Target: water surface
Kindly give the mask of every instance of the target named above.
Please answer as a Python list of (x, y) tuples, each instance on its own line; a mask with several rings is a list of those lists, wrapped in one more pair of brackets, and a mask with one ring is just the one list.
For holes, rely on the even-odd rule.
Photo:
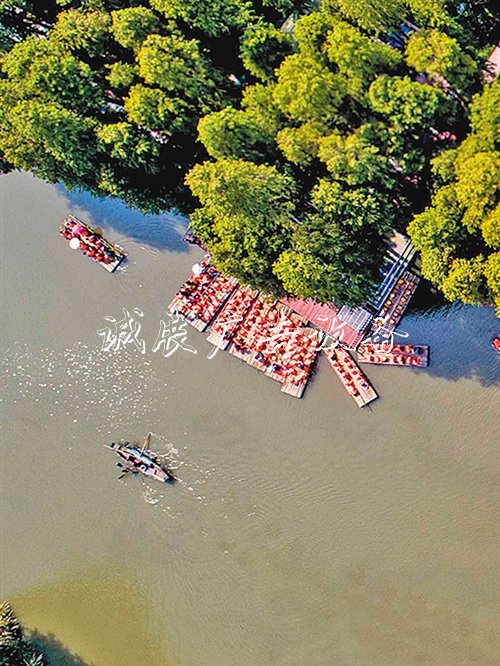
[[(395, 666), (419, 664), (497, 664), (500, 659), (498, 636), (499, 401), (500, 365), (488, 342), (500, 327), (491, 308), (452, 307), (405, 318), (400, 327), (412, 342), (431, 345), (431, 367), (426, 370), (366, 367), (381, 399), (361, 411), (343, 389), (327, 363), (321, 361), (302, 401), (280, 394), (279, 386), (224, 352), (207, 359), (211, 349), (203, 336), (190, 328), (187, 340), (197, 355), (180, 350), (168, 359), (151, 351), (167, 304), (201, 252), (182, 243), (183, 220), (167, 216), (141, 216), (116, 202), (104, 201), (46, 184), (24, 173), (1, 177), (2, 340), (1, 591), (60, 666), (272, 666)], [(164, 487), (138, 479), (119, 480), (113, 455), (102, 445), (111, 440), (140, 438), (151, 429), (153, 446), (176, 467), (180, 484)], [(124, 271), (111, 275), (67, 245), (57, 234), (58, 223), (68, 212), (103, 228), (108, 237), (126, 247), (130, 260)], [(98, 331), (107, 325), (105, 316), (122, 317), (122, 309), (139, 309), (146, 354), (132, 347), (112, 353), (103, 352)]]

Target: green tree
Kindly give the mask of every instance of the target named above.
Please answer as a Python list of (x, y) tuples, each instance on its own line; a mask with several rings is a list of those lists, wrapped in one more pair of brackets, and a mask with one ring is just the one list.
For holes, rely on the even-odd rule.
[(139, 84), (131, 87), (125, 102), (125, 109), (130, 121), (140, 126), (151, 130), (162, 131), (169, 135), (179, 131), (184, 131), (190, 128), (196, 116), (187, 102), (175, 96), (168, 94), (158, 88), (152, 88)]
[(97, 136), (104, 145), (104, 150), (113, 158), (117, 159), (133, 168), (139, 169), (142, 168), (148, 173), (157, 172), (159, 168), (157, 159), (160, 153), (159, 143), (153, 139), (149, 133), (140, 130), (135, 126), (129, 123), (121, 122), (101, 126), (97, 131)]
[(384, 72), (396, 71), (402, 59), (400, 53), (395, 49), (382, 43), (377, 42), (363, 34), (356, 28), (343, 21), (339, 21), (334, 23), (326, 38), (325, 50), (330, 61), (336, 65), (340, 73), (345, 77), (347, 90), (352, 97), (363, 98), (370, 84), (376, 77)]
[(449, 28), (456, 29), (455, 23), (446, 8), (446, 0), (405, 0), (412, 15), (419, 26), (442, 28), (442, 29)]
[(215, 158), (241, 159), (251, 161), (268, 161), (275, 151), (274, 134), (266, 132), (264, 128), (257, 122), (255, 116), (248, 112), (229, 107), (203, 117), (198, 124), (199, 137), (209, 155)]
[(444, 150), (431, 160), (431, 167), (434, 180), (436, 186), (446, 185), (451, 183), (455, 177), (455, 171), (456, 149), (447, 149), (449, 150)]
[(457, 163), (456, 168), (457, 181), (455, 186), (458, 202), (466, 209), (462, 223), (472, 231), (480, 226), (486, 213), (495, 203), (498, 199), (498, 193), (500, 189), (500, 154), (492, 152), (478, 152), (463, 162)]
[(293, 31), (293, 37), (297, 43), (300, 52), (304, 55), (318, 60), (324, 64), (327, 62), (324, 53), (324, 45), (329, 32), (334, 24), (332, 17), (321, 11), (303, 15), (296, 21)]
[(137, 81), (138, 75), (138, 71), (136, 66), (130, 63), (118, 61), (108, 66), (109, 72), (106, 78), (112, 88), (116, 91), (122, 93), (131, 88), (133, 84)]
[(21, 666), (44, 666), (44, 660), (41, 654), (30, 653), (23, 657), (23, 661)]
[(7, 601), (0, 605), (0, 666), (13, 666), (16, 662), (20, 663), (21, 651), (22, 631), (19, 623)]
[(242, 60), (245, 67), (252, 75), (261, 80), (266, 81), (274, 78), (276, 69), (287, 55), (291, 55), (293, 48), (290, 39), (287, 35), (273, 26), (272, 24), (258, 23), (259, 24), (249, 26), (244, 32), (240, 51)]
[(500, 249), (500, 204), (497, 204), (495, 208), (490, 211), (483, 219), (481, 227), (482, 235), (487, 245), (492, 248), (498, 250)]
[(491, 150), (497, 147), (500, 140), (500, 80), (498, 78), (490, 84), (485, 85), (481, 93), (474, 96), (470, 109), (470, 120), (472, 136), (479, 136), (485, 143), (482, 149)]
[[(296, 237), (295, 242), (299, 250), (291, 249), (283, 251), (274, 265), (274, 272), (280, 280), (286, 292), (291, 295), (306, 298), (314, 298), (320, 300), (331, 300), (332, 288), (332, 283), (335, 284), (335, 278), (334, 270), (312, 252), (308, 251), (307, 247), (302, 247)], [(334, 276), (333, 281), (331, 278), (332, 272)]]
[(486, 278), (486, 282), (489, 294), (489, 300), (495, 307), (497, 316), (500, 317), (500, 252), (495, 252), (488, 257), (484, 267), (484, 273)]
[(262, 128), (264, 134), (275, 135), (283, 123), (283, 118), (279, 108), (274, 99), (274, 85), (270, 84), (266, 85), (260, 84), (256, 84), (245, 89), (243, 93), (242, 103), (242, 107), (253, 120), (257, 124)]
[(22, 629), (8, 602), (5, 602), (0, 605), (0, 666), (44, 666), (45, 663), (41, 655), (23, 638)]
[(458, 148), (446, 152), (434, 161), (433, 167), (439, 176), (438, 187), (430, 207), (411, 221), (408, 231), (415, 245), (421, 251), (423, 275), (438, 284), (447, 299), (462, 301), (469, 304), (491, 302), (498, 306), (499, 295), (494, 283), (497, 270), (494, 255), (500, 244), (500, 228), (498, 198), (500, 174), (500, 161), (497, 149), (499, 138), (499, 113), (495, 103), (500, 90), (498, 84), (485, 86), (483, 94), (474, 97), (470, 114), (473, 131)]
[(192, 26), (201, 30), (211, 37), (216, 37), (226, 34), (232, 30), (244, 27), (252, 17), (252, 3), (244, 0), (206, 0), (202, 3), (198, 0), (150, 0), (150, 4), (168, 18), (177, 19), (182, 19), (187, 25)]
[(73, 111), (62, 109), (58, 106), (37, 101), (21, 101), (13, 107), (0, 128), (0, 142), (7, 160), (21, 169), (29, 170), (51, 182), (56, 182), (61, 179), (65, 180), (69, 185), (75, 187), (82, 183), (91, 183), (94, 175), (94, 160), (97, 149), (94, 131), (95, 123), (91, 120), (84, 120)]
[(484, 270), (484, 259), (482, 255), (470, 259), (460, 258), (453, 261), (446, 277), (441, 284), (441, 288), (446, 298), (450, 301), (460, 300), (466, 304), (477, 305), (484, 303), (486, 299), (486, 290)]
[(317, 156), (320, 142), (326, 130), (323, 124), (316, 121), (310, 121), (297, 127), (285, 127), (278, 132), (276, 136), (276, 140), (281, 151), (288, 161), (294, 164), (304, 167), (308, 166)]
[(382, 73), (369, 87), (368, 96), (372, 109), (385, 119), (377, 124), (376, 134), (390, 156), (395, 159), (401, 170), (416, 174), (425, 167), (426, 158), (423, 148), (423, 140), (430, 127), (439, 126), (447, 116), (448, 124), (453, 117), (454, 109), (451, 102), (438, 90), (405, 77), (390, 76)]
[(202, 53), (198, 42), (194, 39), (187, 40), (181, 36), (175, 35), (162, 36), (158, 35), (150, 35), (146, 39), (138, 53), (137, 58), (140, 74), (147, 84), (157, 86), (180, 97), (195, 101), (203, 113), (214, 109), (222, 100), (223, 81), (218, 71)]
[(188, 175), (186, 180), (194, 195), (200, 200), (201, 206), (191, 217), (192, 228), (212, 254), (214, 262), (222, 272), (235, 276), (243, 282), (263, 290), (278, 293), (283, 291), (280, 283), (273, 272), (274, 262), (288, 245), (294, 223), (292, 219), (294, 208), (292, 201), (295, 185), (291, 178), (280, 173), (275, 167), (255, 164), (239, 160), (220, 160), (216, 163), (206, 162), (195, 166)]
[(344, 182), (350, 186), (357, 186), (367, 184), (382, 186), (387, 188), (394, 187), (395, 181), (391, 174), (387, 158), (380, 152), (379, 148), (371, 143), (366, 135), (363, 127), (347, 137), (343, 137), (338, 133), (333, 133), (321, 139), (319, 146), (319, 157), (325, 164), (333, 179)]
[(390, 119), (390, 127), (399, 132), (413, 131), (432, 126), (439, 114), (449, 108), (443, 93), (428, 86), (412, 80), (408, 77), (399, 77), (382, 74), (371, 84), (369, 91), (369, 98), (372, 109)]
[(86, 54), (91, 58), (95, 58), (101, 55), (107, 48), (108, 39), (110, 35), (111, 19), (110, 15), (102, 10), (83, 10), (70, 9), (61, 12), (58, 16), (51, 33), (51, 42), (60, 43), (62, 49)]
[(423, 212), (415, 216), (408, 226), (408, 231), (416, 248), (424, 254), (427, 249), (442, 249), (446, 247), (456, 250), (465, 240), (466, 234), (462, 224), (463, 209), (458, 200), (454, 184), (439, 189), (433, 199), (432, 205)]
[(411, 35), (406, 47), (405, 55), (408, 65), (418, 71), (425, 73), (432, 80), (441, 84), (444, 80), (459, 91), (467, 91), (477, 80), (479, 69), (477, 62), (465, 51), (463, 46), (454, 38), (435, 29), (421, 30)]
[(160, 28), (160, 21), (156, 14), (149, 8), (142, 6), (129, 7), (111, 12), (112, 22), (112, 30), (114, 38), (119, 44), (125, 48), (137, 51), (148, 36), (157, 32)]
[(379, 258), (385, 247), (385, 233), (390, 229), (394, 214), (385, 198), (367, 189), (343, 190), (339, 184), (321, 180), (312, 193), (311, 201), (314, 211), (294, 231), (291, 248), (284, 251), (276, 263), (274, 269), (287, 292), (303, 298), (311, 297), (324, 302), (334, 300), (356, 306), (363, 302), (375, 284)]
[(74, 56), (60, 43), (54, 43), (31, 36), (21, 43), (14, 46), (1, 62), (1, 68), (5, 76), (17, 85), (19, 97), (44, 99), (52, 103), (59, 104), (77, 112), (87, 113), (102, 107), (104, 100), (103, 90), (96, 80), (90, 66)]
[(330, 71), (316, 60), (300, 54), (294, 54), (285, 59), (278, 71), (278, 79), (273, 93), (274, 99), (281, 111), (293, 121), (302, 122), (313, 120), (325, 122), (333, 122), (338, 113), (346, 93), (345, 84), (341, 77)]
[(371, 33), (378, 34), (392, 27), (396, 27), (405, 13), (404, 0), (357, 0), (324, 0), (323, 5), (325, 11), (335, 14), (339, 12), (365, 30)]
[[(0, 49), (7, 53), (0, 63), (0, 86), (7, 97), (0, 101), (0, 115), (4, 124), (0, 131), (0, 166), (3, 171), (14, 168), (31, 168), (34, 172), (51, 180), (61, 180), (69, 187), (85, 187), (97, 195), (123, 196), (129, 204), (151, 210), (175, 205), (186, 211), (191, 197), (183, 183), (186, 171), (204, 152), (197, 141), (196, 126), (201, 116), (229, 105), (238, 106), (244, 90), (234, 83), (234, 75), (242, 77), (240, 50), (244, 31), (252, 24), (262, 24), (271, 19), (277, 26), (282, 20), (280, 6), (289, 8), (288, 1), (272, 0), (264, 5), (250, 0), (213, 0), (209, 2), (158, 0), (152, 2), (109, 0), (0, 0)], [(62, 145), (61, 129), (68, 120), (67, 112), (76, 114), (87, 149), (83, 167), (72, 172), (73, 156), (64, 161), (54, 158), (52, 150), (45, 151), (46, 143)], [(45, 117), (55, 118), (55, 107), (64, 121), (60, 128), (56, 122), (49, 123), (54, 137), (47, 135), (48, 122), (43, 123), (43, 131), (30, 127), (29, 137), (8, 135), (12, 128), (20, 129), (28, 108), (36, 103), (37, 114), (44, 115), (38, 105), (47, 105)], [(262, 127), (280, 112), (263, 101), (269, 90), (246, 96), (249, 123)], [(66, 141), (71, 151), (78, 152), (73, 144), (76, 134), (73, 127)], [(19, 103), (23, 109), (22, 122), (12, 117)], [(268, 112), (265, 119), (258, 116), (265, 106)], [(123, 123), (135, 126), (123, 133)], [(88, 157), (92, 162), (92, 169), (87, 171)]]

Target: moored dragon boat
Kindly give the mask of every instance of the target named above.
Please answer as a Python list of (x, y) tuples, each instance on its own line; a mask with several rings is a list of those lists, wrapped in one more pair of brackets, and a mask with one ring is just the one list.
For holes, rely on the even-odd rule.
[(382, 364), (397, 366), (426, 367), (429, 363), (429, 347), (426, 345), (404, 345), (385, 343), (361, 343), (357, 350), (358, 356), (358, 360), (363, 363)]
[(114, 272), (127, 256), (125, 252), (120, 248), (112, 244), (103, 237), (100, 229), (93, 228), (72, 215), (68, 215), (63, 221), (59, 229), (60, 235), (68, 240), (70, 248), (75, 249), (79, 249), (87, 256), (91, 258), (99, 264), (110, 273)]
[(117, 465), (123, 468), (120, 479), (129, 475), (136, 476), (140, 473), (149, 478), (165, 483), (173, 482), (177, 479), (168, 468), (158, 463), (156, 455), (147, 449), (149, 445), (152, 433), (148, 433), (140, 447), (128, 442), (121, 443), (113, 442), (109, 445), (104, 445), (116, 453), (125, 463), (118, 462)]

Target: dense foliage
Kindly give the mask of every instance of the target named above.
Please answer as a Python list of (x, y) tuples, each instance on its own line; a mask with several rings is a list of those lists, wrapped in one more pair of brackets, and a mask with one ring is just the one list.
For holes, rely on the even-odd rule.
[[(198, 124), (199, 137), (212, 159), (193, 168), (186, 181), (201, 204), (191, 218), (193, 228), (210, 250), (220, 268), (253, 285), (295, 295), (352, 304), (362, 303), (377, 280), (379, 263), (390, 231), (395, 227), (404, 231), (414, 212), (420, 212), (430, 197), (430, 161), (465, 129), (465, 109), (473, 93), (481, 88), (481, 56), (469, 46), (457, 17), (448, 14), (445, 3), (400, 2), (325, 0), (320, 10), (297, 19), (292, 32), (293, 52), (289, 53), (277, 41), (267, 53), (266, 43), (275, 37), (273, 31), (253, 34), (253, 42), (261, 44), (258, 61), (244, 63), (259, 81), (245, 88), (240, 108), (228, 108), (208, 114)], [(268, 54), (280, 52), (281, 64), (272, 70), (262, 64)], [(281, 193), (278, 197), (266, 196), (270, 177)], [(420, 21), (420, 31), (406, 23), (397, 31), (404, 17)]]
[(43, 658), (28, 641), (23, 638), (22, 629), (8, 602), (4, 602), (0, 607), (0, 666), (45, 666), (46, 663)]
[(432, 166), (436, 183), (441, 185), (434, 192), (431, 206), (413, 219), (409, 226), (409, 232), (416, 246), (421, 251), (423, 275), (439, 286), (448, 300), (459, 300), (471, 304), (494, 302), (500, 316), (500, 207), (498, 195), (500, 188), (500, 81), (485, 86), (483, 94), (475, 96), (470, 108), (471, 132), (457, 149), (447, 150), (434, 159)]
[(145, 210), (163, 210), (175, 204), (185, 209), (187, 191), (183, 182), (186, 170), (206, 154), (197, 140), (196, 126), (200, 116), (235, 104), (240, 97), (243, 66), (239, 53), (246, 44), (245, 62), (255, 61), (261, 69), (278, 62), (276, 53), (269, 54), (269, 62), (260, 54), (259, 39), (269, 40), (269, 48), (279, 44), (284, 53), (290, 41), (270, 23), (294, 8), (290, 0), (268, 0), (264, 5), (250, 0), (195, 0), (178, 2), (162, 0), (84, 0), (72, 2), (65, 0), (0, 0), (0, 47), (4, 53), (0, 65), (0, 148), (4, 166), (30, 170), (50, 182), (62, 181), (69, 187), (82, 187), (101, 195), (111, 194)]
[(496, 85), (489, 85), (481, 96), (483, 63), (492, 41), (495, 22), (494, 4), (488, 0), (325, 0), (321, 3), (283, 0), (0, 0), (0, 48), (5, 52), (0, 63), (0, 148), (4, 168), (29, 169), (47, 180), (120, 197), (144, 210), (162, 210), (174, 205), (190, 214), (192, 228), (211, 252), (218, 268), (264, 290), (353, 304), (363, 302), (377, 280), (379, 264), (391, 229), (409, 230), (422, 255), (422, 273), (440, 286), (447, 298), (477, 303), (498, 299), (498, 211), (495, 190), (498, 177)]

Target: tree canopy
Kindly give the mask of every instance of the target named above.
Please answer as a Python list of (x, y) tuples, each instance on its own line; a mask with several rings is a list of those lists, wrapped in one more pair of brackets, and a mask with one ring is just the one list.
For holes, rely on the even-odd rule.
[(471, 133), (459, 147), (434, 161), (434, 168), (444, 183), (434, 193), (431, 206), (412, 220), (409, 226), (409, 232), (416, 247), (421, 252), (423, 274), (438, 285), (442, 290), (446, 298), (475, 304), (494, 302), (500, 314), (500, 289), (498, 281), (498, 251), (500, 247), (500, 219), (499, 202), (500, 180), (500, 156), (499, 152), (500, 134), (500, 81), (485, 86), (483, 93), (475, 97), (470, 109)]
[(287, 0), (107, 0), (0, 0), (0, 158), (3, 169), (25, 168), (50, 181), (118, 197), (148, 212), (176, 207), (190, 216), (194, 232), (200, 236), (220, 269), (268, 292), (357, 305), (368, 297), (379, 278), (378, 269), (391, 229), (408, 230), (421, 253), (423, 274), (440, 286), (446, 297), (471, 302), (498, 302), (499, 211), (498, 206), (498, 83), (483, 85), (481, 68), (497, 23), (491, 0), (452, 3), (447, 0), (323, 0), (320, 5)]
[(45, 666), (46, 663), (41, 654), (24, 638), (20, 624), (8, 602), (0, 603), (0, 666)]
[[(445, 129), (451, 137), (466, 121), (461, 101), (448, 95), (431, 75), (454, 74), (453, 85), (466, 70), (460, 84), (463, 95), (473, 94), (478, 66), (459, 50), (461, 37), (440, 32), (442, 13), (447, 16), (445, 6), (437, 0), (432, 8), (426, 10), (415, 2), (391, 3), (369, 0), (353, 3), (346, 0), (326, 0), (319, 10), (295, 21), (292, 34), (293, 53), (282, 52), (280, 66), (262, 67), (259, 62), (268, 63), (266, 46), (276, 33), (254, 29), (247, 45), (247, 69), (261, 81), (245, 88), (242, 106), (209, 113), (198, 124), (199, 137), (211, 159), (203, 165), (213, 175), (227, 168), (227, 160), (238, 160), (239, 167), (252, 173), (256, 165), (273, 165), (278, 173), (294, 179), (294, 187), (290, 192), (294, 223), (273, 254), (260, 249), (251, 255), (258, 271), (244, 273), (252, 285), (272, 284), (274, 292), (351, 304), (361, 303), (370, 293), (379, 278), (377, 270), (392, 227), (404, 231), (414, 212), (420, 212), (429, 199), (430, 164), (451, 144), (435, 140)], [(224, 267), (229, 268), (228, 255), (241, 258), (241, 236), (233, 233), (224, 236), (221, 225), (228, 224), (226, 213), (219, 209), (216, 238), (207, 216), (207, 207), (217, 207), (219, 192), (208, 192), (192, 217), (192, 225), (217, 260), (221, 262), (221, 233), (224, 237)], [(473, 195), (487, 206), (486, 194), (497, 172), (488, 160), (481, 165), (482, 174), (453, 193), (459, 207), (463, 199)], [(392, 34), (402, 17), (418, 15), (426, 22), (415, 36), (406, 39), (406, 52), (391, 45)], [(416, 54), (420, 32), (430, 38), (437, 52), (442, 42), (451, 52), (438, 67), (431, 56), (423, 54), (417, 63)], [(191, 176), (186, 179), (195, 197), (200, 198), (199, 166), (194, 167), (196, 186)], [(260, 183), (248, 178), (249, 196), (260, 202)], [(493, 238), (492, 221), (485, 222), (489, 238)], [(266, 224), (265, 209), (261, 209), (259, 227)], [(269, 217), (268, 233), (274, 239), (275, 229)], [(249, 48), (260, 43), (261, 51)]]
[(188, 175), (187, 182), (202, 205), (192, 215), (192, 229), (210, 249), (215, 263), (221, 270), (261, 289), (275, 293), (282, 291), (280, 284), (270, 269), (288, 242), (295, 224), (293, 220), (294, 206), (292, 202), (295, 185), (292, 178), (279, 172), (274, 166), (258, 165), (246, 161), (221, 159), (217, 161), (196, 165)]
[[(241, 97), (240, 79), (244, 71), (239, 51), (246, 52), (246, 61), (270, 72), (291, 49), (290, 40), (274, 26), (286, 16), (280, 14), (281, 3), (255, 3), (250, 0), (167, 2), (160, 0), (129, 1), (99, 0), (55, 1), (3, 0), (0, 5), (0, 48), (4, 54), (0, 62), (0, 83), (3, 93), (0, 102), (0, 153), (4, 167), (28, 169), (52, 182), (63, 181), (67, 187), (83, 187), (99, 195), (113, 194), (146, 211), (157, 211), (175, 206), (187, 212), (191, 198), (183, 182), (186, 171), (206, 154), (196, 135), (197, 122), (203, 115), (237, 104)], [(265, 58), (259, 52), (259, 39), (270, 40)], [(294, 4), (282, 3), (282, 11), (289, 11)], [(282, 56), (272, 50), (282, 43)]]

